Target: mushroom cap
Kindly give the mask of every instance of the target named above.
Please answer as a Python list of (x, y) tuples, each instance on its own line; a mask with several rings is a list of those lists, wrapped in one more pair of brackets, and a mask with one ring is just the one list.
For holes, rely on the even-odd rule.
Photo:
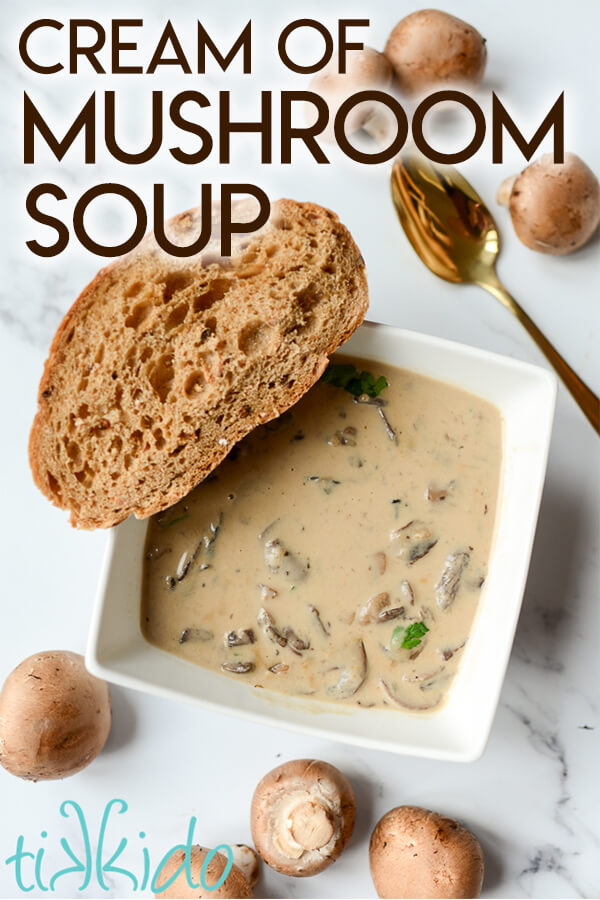
[(58, 779), (77, 773), (90, 763), (101, 751), (107, 739), (111, 725), (111, 706), (108, 684), (88, 673), (82, 655), (67, 651), (45, 651), (31, 656), (19, 664), (8, 676), (0, 693), (0, 764), (11, 773), (27, 780)]
[(311, 88), (324, 96), (331, 95), (339, 95), (348, 96), (359, 90), (375, 87), (385, 88), (391, 84), (393, 73), (392, 65), (384, 54), (366, 45), (362, 50), (356, 50), (349, 53), (346, 58), (346, 72), (341, 74), (338, 70), (338, 63), (337, 58), (333, 59), (318, 73), (311, 79)]
[(545, 253), (562, 255), (575, 251), (589, 240), (600, 223), (600, 186), (597, 178), (585, 163), (575, 154), (567, 153), (563, 164), (554, 164), (552, 154), (546, 154), (525, 168), (515, 179), (508, 203), (510, 214), (517, 236), (529, 248)]
[(281, 764), (262, 778), (254, 792), (251, 808), (251, 825), (253, 840), (259, 855), (271, 867), (284, 874), (298, 876), (310, 876), (321, 872), (337, 859), (346, 845), (353, 831), (355, 816), (355, 801), (353, 789), (345, 776), (335, 767), (325, 762), (311, 759), (300, 759)]
[[(201, 882), (201, 872), (204, 861), (210, 850), (199, 845), (192, 845), (190, 856), (190, 865), (192, 881), (200, 887), (192, 888), (189, 883), (184, 868), (166, 889), (154, 895), (158, 898), (181, 900), (192, 898), (238, 898), (242, 900), (253, 897), (248, 881), (239, 868), (234, 863), (223, 884), (216, 890), (203, 889)], [(218, 852), (213, 855), (205, 870), (204, 881), (209, 886), (215, 884), (224, 870), (228, 859)], [(164, 884), (171, 878), (184, 862), (186, 852), (182, 849), (178, 849), (170, 856), (164, 865), (160, 874), (159, 884)]]
[[(338, 108), (345, 99), (362, 90), (375, 89), (385, 91), (392, 84), (393, 72), (391, 64), (384, 54), (366, 45), (362, 50), (355, 50), (346, 55), (346, 73), (339, 73), (337, 58), (332, 60), (318, 73), (312, 79), (310, 85), (311, 90), (326, 99), (330, 112), (329, 124), (322, 134), (326, 140), (335, 141), (334, 118)], [(345, 129), (348, 134), (352, 134), (365, 126), (378, 107), (373, 103), (363, 102), (356, 105), (345, 119)], [(307, 110), (307, 119), (315, 114), (310, 106)], [(381, 115), (386, 115), (386, 111), (382, 109)]]
[(408, 95), (420, 94), (430, 88), (448, 87), (450, 83), (477, 86), (482, 80), (487, 59), (485, 41), (475, 28), (457, 17), (436, 9), (423, 9), (410, 14), (398, 22), (390, 34), (384, 52), (394, 68), (399, 87)]
[(379, 897), (387, 898), (479, 898), (483, 880), (484, 864), (482, 849), (473, 834), (453, 819), (420, 807), (400, 806), (391, 810), (380, 819), (372, 834), (370, 844), (370, 862), (372, 878)]

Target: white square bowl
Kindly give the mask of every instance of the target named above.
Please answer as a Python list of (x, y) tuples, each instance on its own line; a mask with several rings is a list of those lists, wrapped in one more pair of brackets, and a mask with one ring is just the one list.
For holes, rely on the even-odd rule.
[(497, 405), (504, 419), (504, 442), (498, 518), (486, 586), (467, 647), (445, 705), (430, 714), (412, 714), (404, 711), (352, 708), (288, 697), (240, 683), (154, 647), (144, 639), (140, 626), (141, 577), (147, 523), (131, 518), (111, 531), (89, 634), (86, 663), (92, 673), (114, 683), (168, 697), (189, 700), (207, 708), (335, 740), (398, 753), (459, 761), (472, 761), (482, 754), (490, 731), (508, 660), (523, 596), (546, 469), (557, 388), (556, 376), (543, 369), (464, 345), (387, 326), (365, 323), (342, 349), (344, 353), (405, 368), (460, 387)]

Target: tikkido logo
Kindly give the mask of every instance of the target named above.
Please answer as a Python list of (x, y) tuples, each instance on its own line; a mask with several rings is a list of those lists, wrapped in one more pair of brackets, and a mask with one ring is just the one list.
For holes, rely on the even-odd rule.
[[(128, 881), (130, 890), (134, 892), (149, 890), (159, 895), (184, 873), (191, 890), (215, 891), (225, 882), (233, 866), (233, 851), (229, 845), (222, 844), (206, 852), (197, 883), (192, 874), (192, 849), (194, 832), (197, 821), (196, 817), (190, 817), (186, 842), (172, 846), (161, 858), (157, 865), (153, 867), (149, 849), (145, 844), (135, 849), (134, 842), (123, 835), (115, 816), (125, 814), (129, 807), (125, 800), (116, 798), (107, 803), (102, 814), (95, 842), (82, 807), (76, 801), (66, 800), (59, 806), (60, 815), (66, 819), (73, 819), (77, 832), (68, 838), (61, 836), (58, 842), (69, 864), (52, 871), (44, 858), (48, 847), (48, 831), (42, 830), (40, 835), (44, 843), (37, 848), (26, 845), (24, 835), (18, 835), (15, 851), (3, 863), (12, 869), (15, 882), (20, 891), (28, 893), (36, 889), (44, 893), (65, 889), (63, 880), (68, 879), (68, 890), (85, 891), (92, 883), (102, 891), (114, 891), (116, 877)], [(226, 858), (226, 864), (217, 881), (211, 884), (206, 881), (208, 868), (217, 852)], [(179, 866), (163, 881), (163, 870), (168, 860), (178, 853)], [(125, 853), (129, 862), (132, 854), (141, 856), (140, 864), (129, 867), (117, 864)], [(146, 837), (145, 831), (139, 831), (137, 836), (142, 842)], [(81, 880), (77, 886), (75, 879), (78, 875)]]

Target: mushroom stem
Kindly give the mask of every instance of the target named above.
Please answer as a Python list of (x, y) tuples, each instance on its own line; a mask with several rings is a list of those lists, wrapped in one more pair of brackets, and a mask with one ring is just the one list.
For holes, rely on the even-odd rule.
[(319, 760), (303, 759), (288, 762), (272, 770), (259, 783), (254, 793), (251, 809), (251, 823), (253, 840), (259, 855), (269, 866), (284, 874), (302, 877), (310, 876), (322, 871), (334, 862), (343, 850), (353, 829), (355, 813), (355, 800), (351, 786), (341, 772), (329, 764)]
[(293, 838), (304, 850), (316, 850), (328, 844), (334, 832), (334, 827), (330, 811), (317, 802), (311, 801), (306, 801), (301, 803), (290, 813), (289, 822), (290, 831)]

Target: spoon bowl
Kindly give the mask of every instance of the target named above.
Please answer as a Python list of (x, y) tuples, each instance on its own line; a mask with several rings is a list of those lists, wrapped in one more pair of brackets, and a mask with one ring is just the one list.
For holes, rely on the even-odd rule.
[(516, 316), (552, 365), (596, 431), (600, 434), (600, 401), (567, 363), (512, 296), (506, 290), (496, 275), (495, 265), (500, 249), (499, 232), (493, 217), (480, 196), (458, 171), (449, 166), (436, 166), (417, 153), (406, 153), (397, 158), (392, 169), (391, 184), (392, 198), (401, 223), (411, 244), (426, 266), (440, 278), (453, 283), (476, 284), (488, 291)]

